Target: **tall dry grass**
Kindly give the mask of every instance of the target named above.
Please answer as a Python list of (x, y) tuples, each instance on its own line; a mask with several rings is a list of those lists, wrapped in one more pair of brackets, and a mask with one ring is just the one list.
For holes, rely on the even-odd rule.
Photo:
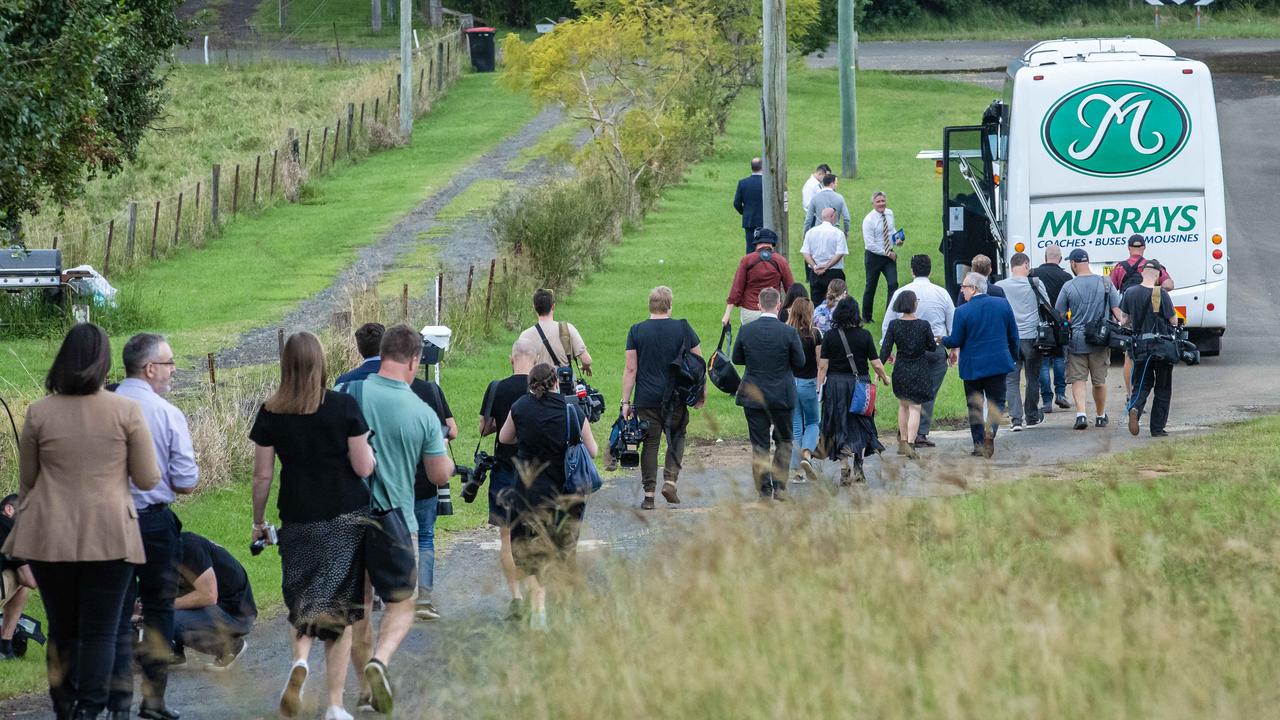
[(602, 584), (569, 593), (552, 611), (552, 631), (501, 641), (474, 672), (489, 679), (468, 708), (478, 718), (518, 713), (527, 718), (881, 718), (1144, 718), (1179, 719), (1275, 717), (1280, 639), (1280, 500), (1273, 480), (1280, 471), (1280, 453), (1273, 441), (1280, 424), (1275, 418), (1226, 434), (1141, 456), (1079, 479), (1005, 486), (957, 499), (889, 502), (858, 511), (829, 497), (783, 507), (746, 506), (721, 512), (653, 549), (645, 562), (619, 561)]

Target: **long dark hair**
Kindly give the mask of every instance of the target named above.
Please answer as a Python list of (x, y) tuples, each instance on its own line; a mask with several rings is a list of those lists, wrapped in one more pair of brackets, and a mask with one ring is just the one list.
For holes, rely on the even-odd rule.
[(863, 326), (859, 307), (856, 301), (851, 297), (845, 297), (838, 302), (832, 314), (832, 322), (835, 327), (846, 330)]
[(83, 323), (73, 326), (67, 334), (48, 372), (45, 383), (46, 390), (50, 393), (64, 395), (90, 395), (101, 389), (111, 368), (111, 350), (108, 336), (102, 328), (91, 323)]

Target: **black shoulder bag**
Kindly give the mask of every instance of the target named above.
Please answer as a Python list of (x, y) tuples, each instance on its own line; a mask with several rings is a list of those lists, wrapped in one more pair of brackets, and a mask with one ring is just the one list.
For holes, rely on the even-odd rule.
[(730, 358), (723, 350), (727, 338), (731, 352), (733, 340), (731, 324), (725, 324), (715, 351), (708, 366), (708, 375), (713, 385), (726, 394), (735, 395), (740, 386), (740, 377)]
[(1103, 283), (1101, 287), (1104, 301), (1104, 308), (1099, 317), (1085, 324), (1083, 331), (1085, 342), (1095, 349), (1109, 348), (1111, 344), (1112, 327), (1108, 322), (1111, 307), (1107, 285), (1110, 281), (1106, 278), (1101, 278)]
[(707, 374), (707, 364), (705, 359), (693, 353), (689, 344), (689, 336), (692, 332), (687, 320), (681, 320), (683, 336), (680, 352), (670, 364), (668, 397), (674, 396), (681, 402), (690, 407), (696, 405), (704, 394)]
[(1037, 334), (1033, 344), (1038, 353), (1043, 356), (1055, 356), (1061, 348), (1069, 344), (1071, 331), (1069, 325), (1050, 302), (1041, 285), (1031, 278), (1031, 286), (1036, 297), (1039, 313), (1039, 318), (1036, 330)]

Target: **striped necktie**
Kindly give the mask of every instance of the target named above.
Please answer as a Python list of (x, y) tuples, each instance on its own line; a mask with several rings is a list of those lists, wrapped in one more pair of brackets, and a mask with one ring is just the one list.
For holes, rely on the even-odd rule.
[(887, 213), (882, 213), (883, 243), (884, 241), (884, 253), (886, 256), (892, 251), (892, 242), (889, 231), (889, 227), (887, 223)]

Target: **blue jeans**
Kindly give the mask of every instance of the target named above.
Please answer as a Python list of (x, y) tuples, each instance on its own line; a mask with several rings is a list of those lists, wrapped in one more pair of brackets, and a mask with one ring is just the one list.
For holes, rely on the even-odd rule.
[[(1054, 401), (1055, 396), (1065, 396), (1066, 389), (1065, 372), (1065, 355), (1059, 355), (1052, 358), (1044, 358), (1040, 370), (1040, 393), (1042, 404), (1046, 405)], [(1050, 369), (1052, 365), (1052, 384), (1050, 380)]]
[(794, 441), (791, 463), (792, 470), (799, 468), (802, 450), (815, 451), (818, 439), (820, 427), (820, 410), (817, 393), (816, 379), (806, 379), (796, 378), (797, 404), (793, 411), (792, 434)]
[(437, 514), (437, 496), (426, 499), (415, 501), (415, 514), (418, 525), (418, 579), (419, 593), (418, 602), (431, 602), (435, 559), (434, 550), (434, 530)]

